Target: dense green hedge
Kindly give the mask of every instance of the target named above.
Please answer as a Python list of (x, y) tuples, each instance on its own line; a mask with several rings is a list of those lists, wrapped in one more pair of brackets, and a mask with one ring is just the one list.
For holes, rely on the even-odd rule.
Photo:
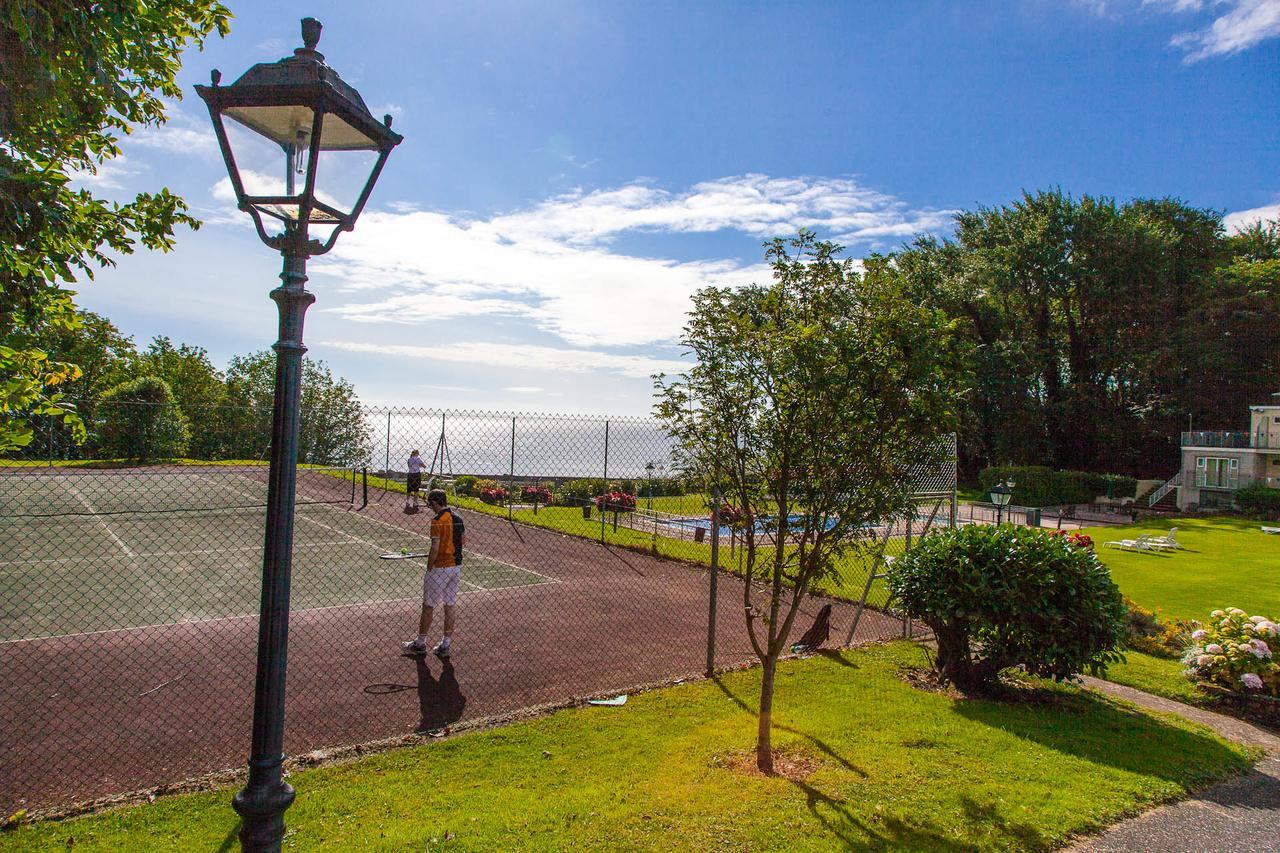
[(1085, 542), (1038, 529), (1010, 526), (971, 525), (926, 536), (888, 568), (887, 583), (894, 598), (907, 613), (932, 627), (937, 643), (936, 666), (941, 677), (964, 690), (989, 688), (1003, 668), (1022, 665), (1031, 673), (1060, 680), (1084, 671), (1096, 671), (1122, 658), (1116, 650), (1127, 634), (1128, 618), (1120, 593), (1103, 564)]
[(978, 476), (985, 496), (999, 482), (1010, 480), (1014, 482), (1012, 505), (1038, 507), (1092, 502), (1095, 498), (1109, 494), (1116, 499), (1136, 496), (1137, 480), (1131, 477), (1074, 471), (1056, 471), (1044, 466), (995, 466), (982, 469)]
[(1237, 490), (1235, 494), (1235, 500), (1242, 512), (1251, 517), (1266, 520), (1280, 520), (1280, 489), (1271, 488), (1260, 484), (1255, 484)]

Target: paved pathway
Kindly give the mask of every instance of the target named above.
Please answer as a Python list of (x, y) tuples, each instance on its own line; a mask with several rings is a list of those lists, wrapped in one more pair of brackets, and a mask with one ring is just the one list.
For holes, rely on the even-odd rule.
[(1231, 851), (1237, 853), (1252, 851), (1280, 851), (1280, 737), (1243, 721), (1159, 697), (1117, 684), (1086, 677), (1085, 684), (1098, 691), (1155, 710), (1176, 713), (1210, 728), (1226, 738), (1261, 747), (1269, 756), (1246, 774), (1211, 787), (1183, 801), (1154, 809), (1110, 828), (1099, 835), (1076, 844), (1071, 850), (1104, 853), (1115, 851), (1143, 851), (1179, 853), (1186, 851)]

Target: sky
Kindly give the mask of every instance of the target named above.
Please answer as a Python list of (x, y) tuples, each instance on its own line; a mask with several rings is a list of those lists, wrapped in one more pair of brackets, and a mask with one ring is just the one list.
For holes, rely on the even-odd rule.
[[(1280, 214), (1280, 0), (885, 0), (876, 3), (622, 2), (233, 2), (232, 33), (185, 54), (179, 79), (188, 95), (169, 109), (169, 123), (126, 138), (123, 157), (78, 180), (109, 199), (166, 186), (186, 199), (204, 227), (180, 231), (172, 253), (138, 251), (79, 287), (79, 304), (106, 315), (143, 346), (156, 334), (206, 347), (216, 365), (274, 342), (277, 319), (267, 293), (279, 282), (280, 258), (258, 240), (248, 216), (237, 211), (205, 108), (191, 89), (217, 67), (229, 83), (255, 62), (277, 60), (300, 45), (299, 19), (312, 15), (325, 25), (318, 49), (379, 117), (388, 112), (405, 140), (392, 154), (363, 215), (328, 255), (311, 259), (306, 344), (370, 404), (630, 415), (650, 412), (653, 373), (679, 371), (684, 363), (679, 339), (692, 293), (702, 286), (766, 282), (761, 243), (805, 226), (846, 246), (851, 257), (894, 250), (922, 232), (948, 236), (953, 211), (1009, 203), (1025, 190), (1048, 188), (1119, 198), (1171, 196), (1225, 214), (1228, 228)], [(351, 163), (323, 173), (317, 182), (340, 197), (351, 188)]]

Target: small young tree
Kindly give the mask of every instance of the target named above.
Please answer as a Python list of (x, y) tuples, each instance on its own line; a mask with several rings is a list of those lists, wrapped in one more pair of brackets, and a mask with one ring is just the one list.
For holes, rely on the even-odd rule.
[(776, 664), (788, 641), (800, 602), (816, 583), (834, 574), (839, 556), (866, 536), (865, 525), (897, 518), (912, 511), (913, 473), (937, 461), (940, 434), (950, 429), (957, 385), (947, 326), (940, 316), (905, 298), (892, 266), (864, 279), (837, 246), (802, 230), (797, 237), (767, 243), (766, 256), (775, 277), (771, 286), (703, 289), (697, 295), (682, 339), (698, 361), (684, 376), (656, 378), (657, 412), (679, 444), (682, 466), (691, 471), (716, 472), (723, 495), (743, 516), (746, 623), (752, 646), (763, 666), (756, 754), (759, 770), (772, 773), (771, 722)]
[(107, 390), (101, 397), (97, 407), (99, 452), (105, 457), (144, 460), (178, 457), (185, 454), (189, 440), (188, 423), (166, 381), (154, 376), (143, 376)]

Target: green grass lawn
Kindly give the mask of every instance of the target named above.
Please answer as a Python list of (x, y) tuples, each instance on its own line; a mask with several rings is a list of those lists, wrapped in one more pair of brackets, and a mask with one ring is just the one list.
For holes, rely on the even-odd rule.
[[(911, 688), (897, 676), (899, 665), (924, 663), (919, 648), (898, 644), (784, 663), (779, 670), (776, 738), (779, 751), (812, 764), (806, 779), (761, 778), (730, 767), (753, 743), (759, 668), (708, 681), (637, 695), (622, 707), (572, 709), (545, 718), (293, 775), (299, 799), (289, 812), (287, 846), (296, 849), (713, 849), (827, 850), (844, 846), (913, 850), (1044, 849), (1244, 768), (1257, 755), (1178, 718), (1154, 715), (1071, 687), (1047, 686), (1031, 701), (959, 700)], [(227, 791), (214, 791), (64, 822), (31, 825), (0, 834), (1, 849), (84, 849), (228, 849), (237, 830)]]
[(1108, 680), (1187, 704), (1206, 706), (1212, 706), (1213, 702), (1211, 697), (1197, 690), (1191, 682), (1183, 676), (1183, 666), (1178, 659), (1158, 657), (1128, 650), (1125, 663), (1114, 664), (1109, 667), (1106, 676)]
[[(1084, 531), (1093, 537), (1098, 554), (1123, 592), (1141, 605), (1157, 611), (1162, 618), (1205, 619), (1213, 609), (1232, 607), (1280, 619), (1280, 536), (1262, 534), (1259, 522), (1235, 518), (1181, 518), (1168, 521), (1150, 521), (1118, 527), (1089, 528)], [(1165, 534), (1172, 525), (1178, 528), (1177, 537), (1186, 550), (1166, 554), (1124, 551), (1103, 546), (1104, 541), (1138, 537), (1142, 534)]]
[[(1103, 562), (1108, 566), (1119, 588), (1137, 603), (1158, 613), (1161, 619), (1205, 619), (1216, 608), (1239, 607), (1251, 613), (1280, 618), (1280, 537), (1262, 534), (1259, 522), (1222, 517), (1218, 518), (1186, 518), (1113, 527), (1087, 529)], [(1108, 667), (1108, 680), (1189, 704), (1218, 707), (1213, 697), (1199, 691), (1185, 677), (1179, 660), (1126, 651), (1127, 662)], [(1104, 541), (1138, 537), (1142, 534), (1165, 534), (1172, 525), (1178, 527), (1177, 538), (1186, 549), (1168, 554), (1124, 551), (1103, 546)]]

